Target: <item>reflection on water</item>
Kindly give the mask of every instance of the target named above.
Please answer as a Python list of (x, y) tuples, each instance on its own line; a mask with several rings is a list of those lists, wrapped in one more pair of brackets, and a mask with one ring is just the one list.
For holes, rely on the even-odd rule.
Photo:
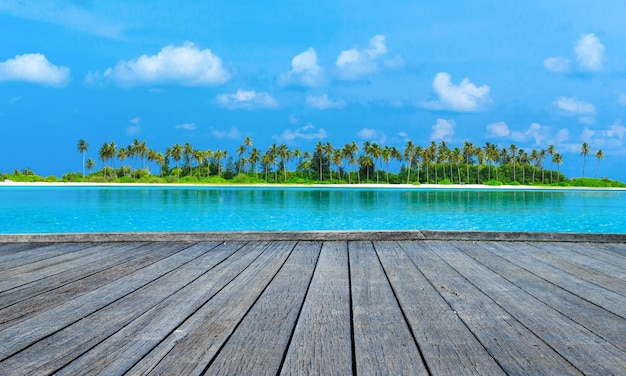
[(213, 231), (326, 230), (386, 230), (419, 229), (585, 232), (626, 233), (626, 193), (610, 191), (597, 192), (581, 191), (516, 191), (443, 189), (353, 189), (200, 187), (49, 187), (41, 188), (27, 187), (1, 188), (0, 195), (2, 233), (108, 231)]

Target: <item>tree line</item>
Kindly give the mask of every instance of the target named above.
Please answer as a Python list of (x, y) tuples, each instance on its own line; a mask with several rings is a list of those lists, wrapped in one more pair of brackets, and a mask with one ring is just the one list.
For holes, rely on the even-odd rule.
[[(212, 177), (243, 180), (252, 179), (261, 182), (281, 182), (376, 183), (431, 183), (476, 184), (495, 182), (510, 184), (552, 184), (568, 180), (559, 170), (563, 162), (563, 157), (551, 144), (545, 149), (523, 150), (512, 143), (507, 149), (488, 142), (478, 147), (467, 141), (460, 146), (451, 147), (446, 141), (421, 146), (408, 141), (402, 150), (395, 146), (382, 146), (374, 142), (365, 141), (361, 146), (355, 142), (348, 143), (341, 147), (335, 147), (329, 142), (318, 142), (312, 151), (302, 151), (297, 148), (291, 149), (285, 144), (272, 144), (266, 151), (254, 147), (251, 137), (246, 137), (233, 155), (226, 149), (197, 149), (189, 143), (172, 145), (161, 152), (149, 148), (145, 141), (134, 140), (129, 146), (119, 146), (114, 142), (104, 142), (96, 152), (102, 168), (94, 173), (105, 180), (120, 179), (138, 179), (154, 176), (165, 178), (169, 181), (205, 180)], [(87, 158), (89, 144), (82, 139), (77, 142), (77, 150), (82, 154), (83, 178), (92, 173), (97, 163), (91, 158)], [(581, 145), (581, 153), (583, 157), (582, 176), (584, 177), (587, 156), (593, 153), (586, 142)], [(603, 155), (602, 150), (597, 150), (595, 156), (597, 160), (596, 178)], [(153, 167), (159, 167), (158, 174), (153, 174)], [(390, 163), (394, 165), (394, 172), (390, 172)]]

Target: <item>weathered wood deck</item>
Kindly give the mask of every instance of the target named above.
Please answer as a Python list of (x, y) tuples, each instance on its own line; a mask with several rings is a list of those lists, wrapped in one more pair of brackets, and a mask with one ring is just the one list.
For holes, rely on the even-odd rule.
[(413, 240), (409, 241), (280, 241), (56, 243), (0, 244), (0, 375), (156, 374), (161, 375), (205, 374), (214, 375), (319, 374), (323, 375), (416, 374), (452, 375), (471, 374), (595, 374), (626, 375), (626, 243), (587, 243)]

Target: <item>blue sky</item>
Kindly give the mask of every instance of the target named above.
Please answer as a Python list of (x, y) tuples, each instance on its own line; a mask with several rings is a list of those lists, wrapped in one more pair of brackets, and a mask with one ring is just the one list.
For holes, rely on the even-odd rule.
[[(76, 150), (77, 140), (84, 139), (90, 144), (89, 156), (96, 160), (98, 147), (107, 140), (124, 146), (139, 138), (159, 152), (175, 143), (191, 142), (196, 148), (235, 150), (247, 135), (262, 150), (275, 143), (310, 151), (318, 140), (340, 146), (353, 141), (403, 147), (408, 139), (421, 145), (444, 140), (457, 147), (467, 140), (479, 146), (488, 141), (507, 148), (511, 143), (528, 150), (546, 148), (551, 143), (564, 157), (562, 171), (571, 177), (581, 175), (580, 144), (588, 141), (593, 152), (602, 148), (606, 159), (601, 162), (599, 176), (625, 180), (626, 136), (626, 2), (618, 0), (588, 1), (515, 1), (475, 0), (373, 2), (369, 1), (118, 1), (114, 0), (16, 1), (0, 0), (0, 171), (29, 168), (43, 176), (81, 170), (81, 156)], [(585, 176), (595, 175), (596, 160), (589, 156)]]

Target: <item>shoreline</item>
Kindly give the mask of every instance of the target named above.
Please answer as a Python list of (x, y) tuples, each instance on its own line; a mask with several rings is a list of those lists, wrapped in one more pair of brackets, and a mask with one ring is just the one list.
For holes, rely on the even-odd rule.
[(333, 189), (339, 188), (344, 189), (399, 189), (432, 190), (436, 189), (445, 190), (491, 190), (514, 191), (540, 191), (544, 190), (567, 191), (626, 191), (626, 188), (614, 187), (590, 187), (558, 186), (504, 185), (497, 186), (478, 184), (451, 184), (447, 185), (437, 184), (422, 184), (418, 185), (408, 184), (266, 184), (214, 184), (184, 183), (104, 183), (82, 182), (24, 182), (2, 181), (0, 186), (25, 187), (33, 186), (46, 187), (60, 186), (63, 187), (172, 187), (176, 188), (187, 187), (197, 187), (218, 188), (227, 187), (231, 188), (235, 187), (246, 188), (310, 188)]

